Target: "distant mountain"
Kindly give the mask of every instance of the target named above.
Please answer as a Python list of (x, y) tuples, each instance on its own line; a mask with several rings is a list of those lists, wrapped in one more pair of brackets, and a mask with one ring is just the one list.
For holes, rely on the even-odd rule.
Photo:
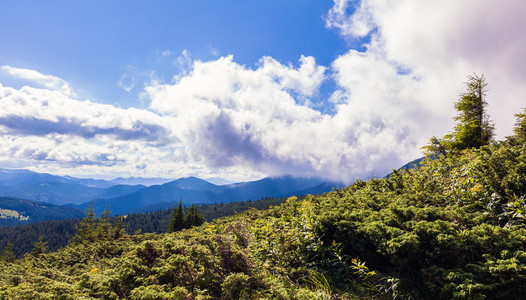
[(135, 185), (131, 186), (119, 185), (108, 181), (92, 179), (83, 179), (67, 176), (59, 176), (43, 173), (39, 173), (27, 170), (22, 170), (0, 169), (0, 196), (8, 197), (12, 197), (45, 202), (52, 204), (80, 204), (93, 199), (104, 198), (111, 198), (135, 192), (147, 186), (144, 185)]
[(74, 183), (83, 185), (91, 187), (102, 188), (108, 188), (116, 184), (109, 181), (108, 181), (100, 179), (84, 178), (77, 178), (69, 176), (63, 176), (62, 178), (66, 179), (65, 183)]
[(115, 185), (142, 185), (146, 186), (159, 185), (172, 181), (174, 179), (158, 178), (149, 178), (135, 177), (131, 177), (125, 178), (119, 177), (109, 181), (111, 183)]
[[(254, 200), (260, 199), (266, 197), (277, 197), (307, 189), (320, 184), (325, 180), (318, 178), (311, 178), (295, 177), (288, 175), (289, 176), (273, 177), (269, 177), (256, 181), (247, 182), (243, 183), (239, 183), (223, 186), (225, 198), (232, 197), (242, 200), (236, 200), (238, 201), (251, 199)], [(223, 201), (227, 203), (232, 201)]]
[[(416, 169), (420, 167), (421, 162), (425, 160), (427, 158), (424, 156), (409, 162), (405, 164), (396, 171), (409, 170)], [(428, 157), (432, 160), (433, 160), (437, 157), (434, 155), (432, 155)], [(390, 173), (385, 176), (384, 177), (384, 178), (388, 178), (390, 177), (392, 173)]]
[(25, 224), (47, 220), (74, 218), (80, 218), (85, 216), (84, 211), (72, 207), (52, 205), (52, 204), (28, 200), (9, 197), (0, 197), (0, 226), (11, 226)]
[(346, 185), (342, 183), (328, 182), (324, 182), (320, 184), (301, 191), (297, 191), (293, 193), (284, 196), (291, 196), (295, 195), (297, 196), (304, 195), (311, 195), (320, 194), (332, 191), (334, 188), (339, 189), (348, 185)]
[(142, 185), (132, 186), (128, 186), (118, 185), (107, 188), (102, 188), (92, 187), (84, 185), (72, 183), (54, 182), (45, 182), (43, 183), (5, 187), (0, 187), (0, 196), (20, 198), (29, 200), (45, 202), (56, 205), (69, 204), (80, 204), (90, 200), (102, 198), (110, 198), (132, 193), (147, 187)]
[(181, 200), (184, 205), (197, 204), (209, 204), (261, 199), (267, 197), (279, 197), (285, 195), (303, 195), (309, 192), (318, 193), (330, 191), (334, 187), (341, 187), (340, 184), (326, 182), (318, 178), (298, 178), (290, 176), (267, 178), (256, 181), (219, 186), (195, 177), (183, 178), (160, 185), (151, 186), (130, 194), (108, 199), (99, 199), (76, 206), (84, 210), (92, 203), (97, 213), (101, 213), (108, 206), (113, 214), (126, 214), (131, 212), (144, 211), (146, 207), (157, 208), (173, 206)]
[(36, 184), (46, 182), (62, 182), (66, 180), (59, 176), (52, 175), (43, 173), (38, 173), (31, 171), (27, 170), (9, 169), (0, 169), (0, 187), (18, 186)]
[(88, 179), (77, 178), (69, 176), (60, 176), (44, 173), (40, 173), (22, 169), (0, 169), (0, 187), (18, 186), (25, 185), (29, 185), (50, 182), (58, 182), (72, 184), (79, 184), (92, 187), (105, 188), (116, 185), (112, 183), (104, 180)]
[(235, 181), (227, 180), (222, 178), (216, 177), (212, 177), (210, 178), (204, 178), (204, 180), (205, 180), (216, 185), (226, 185), (236, 183)]
[(42, 183), (37, 183), (33, 184), (8, 187), (0, 187), (0, 195), (50, 203), (51, 204), (81, 203), (98, 197), (105, 189), (86, 186), (85, 185), (59, 182), (46, 182)]
[(99, 199), (87, 202), (76, 207), (85, 210), (92, 202), (96, 213), (99, 214), (108, 206), (113, 214), (124, 214), (139, 211), (141, 207), (150, 205), (161, 202), (175, 202), (180, 200), (184, 203), (216, 203), (217, 192), (210, 191), (220, 187), (200, 179), (194, 178), (184, 178), (160, 185), (156, 185), (148, 187), (133, 193), (108, 199)]
[(144, 185), (115, 185), (106, 189), (96, 197), (101, 198), (111, 198), (120, 196), (133, 193), (139, 190), (146, 188), (146, 186)]
[[(407, 170), (414, 169), (419, 167), (421, 162), (424, 160), (425, 160), (426, 157), (423, 157), (416, 159), (407, 163), (401, 167), (400, 166), (399, 171), (403, 170)], [(434, 159), (434, 157), (431, 158)]]
[(107, 206), (115, 214), (124, 214), (141, 211), (156, 207), (170, 207), (181, 201), (186, 205), (195, 204), (209, 204), (261, 199), (267, 197), (278, 197), (292, 195), (303, 195), (309, 193), (321, 193), (329, 191), (334, 187), (340, 187), (342, 185), (325, 181), (319, 178), (300, 178), (288, 176), (261, 179), (256, 181), (219, 185), (194, 177), (183, 178), (167, 182), (162, 178), (117, 178), (110, 181), (91, 179), (83, 179), (67, 176), (59, 176), (25, 170), (0, 169), (0, 196), (18, 198), (74, 207), (84, 210), (93, 202), (95, 210), (99, 215)]
[(186, 177), (188, 178), (183, 178), (169, 182), (163, 185), (164, 187), (181, 189), (191, 191), (202, 191), (215, 192), (219, 191), (223, 188), (219, 186), (198, 178), (194, 177)]

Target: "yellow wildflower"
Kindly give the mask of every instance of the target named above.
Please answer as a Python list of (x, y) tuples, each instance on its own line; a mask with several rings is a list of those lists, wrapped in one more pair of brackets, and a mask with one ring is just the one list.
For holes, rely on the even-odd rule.
[(480, 192), (478, 191), (482, 190), (483, 186), (480, 184), (478, 184), (476, 185), (470, 189), (470, 192), (474, 193), (476, 192)]

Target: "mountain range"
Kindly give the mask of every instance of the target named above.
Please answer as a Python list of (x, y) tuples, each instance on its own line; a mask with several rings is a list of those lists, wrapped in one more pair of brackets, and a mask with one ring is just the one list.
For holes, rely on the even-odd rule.
[(320, 193), (330, 191), (333, 187), (340, 188), (341, 184), (326, 182), (318, 178), (300, 178), (289, 176), (281, 176), (283, 177), (265, 178), (260, 180), (219, 186), (195, 177), (183, 178), (160, 185), (156, 185), (139, 190), (133, 193), (108, 199), (97, 199), (75, 206), (85, 210), (89, 205), (93, 205), (96, 212), (100, 213), (108, 206), (113, 214), (125, 214), (131, 212), (141, 212), (173, 207), (180, 201), (186, 206), (193, 204), (210, 204), (261, 199), (267, 197), (277, 197), (295, 195), (303, 195), (311, 193)]
[[(193, 204), (207, 204), (255, 200), (264, 198), (323, 193), (344, 186), (339, 183), (329, 182), (320, 178), (311, 178), (287, 176), (264, 178), (260, 180), (222, 185), (217, 185), (195, 177), (190, 177), (173, 180), (158, 178), (119, 178), (109, 181), (97, 179), (84, 179), (67, 176), (61, 176), (24, 170), (0, 169), (0, 197), (10, 197), (11, 201), (17, 198), (31, 201), (35, 201), (49, 205), (62, 206), (84, 210), (91, 204), (99, 215), (105, 208), (109, 208), (113, 215), (127, 214), (133, 212), (143, 212), (176, 206), (180, 201), (186, 206)], [(20, 214), (24, 216), (24, 210), (19, 210)], [(76, 216), (77, 209), (71, 213)], [(128, 182), (136, 185), (121, 184)], [(20, 203), (20, 208), (26, 207)], [(148, 186), (153, 183), (162, 183)]]

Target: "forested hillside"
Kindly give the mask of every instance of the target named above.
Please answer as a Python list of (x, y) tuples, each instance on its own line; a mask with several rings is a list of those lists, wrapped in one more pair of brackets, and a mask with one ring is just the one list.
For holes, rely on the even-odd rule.
[[(40, 222), (33, 224), (20, 225), (15, 227), (0, 227), (0, 249), (4, 249), (10, 241), (13, 245), (12, 250), (17, 258), (24, 254), (30, 252), (36, 242), (38, 242), (40, 236), (44, 237), (43, 241), (46, 242), (49, 250), (54, 251), (67, 245), (68, 243), (75, 234), (75, 227), (81, 222), (80, 218), (77, 219), (55, 220)], [(128, 234), (143, 233), (164, 233), (168, 231), (169, 224), (173, 213), (173, 209), (164, 209), (151, 212), (130, 214), (123, 219), (125, 229)], [(251, 208), (262, 209), (267, 209), (269, 206), (278, 205), (285, 202), (285, 198), (267, 198), (261, 200), (224, 203), (209, 205), (202, 205), (198, 206), (198, 210), (203, 216), (206, 221), (210, 221), (216, 218), (233, 215), (242, 212)], [(112, 217), (110, 221), (113, 223), (117, 222), (118, 217)]]
[(0, 228), (4, 226), (10, 226), (23, 225), (36, 222), (56, 219), (79, 218), (83, 217), (84, 215), (83, 211), (72, 207), (54, 205), (47, 203), (16, 198), (0, 196)]

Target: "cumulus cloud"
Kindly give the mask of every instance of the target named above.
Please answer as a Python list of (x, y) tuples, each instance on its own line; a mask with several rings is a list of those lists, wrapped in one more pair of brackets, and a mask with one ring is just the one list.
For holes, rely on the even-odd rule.
[[(398, 91), (397, 82), (415, 82), (409, 77), (402, 79), (398, 78), (396, 68), (381, 61), (376, 62), (357, 53), (353, 61), (349, 62), (349, 56), (342, 57), (333, 63), (334, 75), (338, 84), (347, 87), (354, 80), (367, 81), (368, 85), (362, 85), (352, 91), (342, 89), (336, 115), (324, 115), (301, 99), (314, 96), (325, 78), (326, 67), (317, 65), (313, 57), (301, 57), (299, 66), (284, 65), (269, 57), (262, 58), (258, 67), (253, 69), (235, 63), (232, 56), (224, 57), (214, 61), (194, 63), (193, 70), (173, 84), (155, 83), (145, 89), (151, 99), (151, 108), (163, 114), (173, 116), (177, 133), (192, 159), (217, 168), (239, 166), (273, 175), (292, 173), (296, 175), (321, 175), (337, 180), (351, 181), (359, 177), (377, 175), (382, 177), (391, 164), (385, 164), (417, 147), (414, 139), (409, 138), (416, 120), (407, 118), (421, 107), (403, 107), (403, 91)], [(384, 75), (382, 79), (392, 83), (379, 88), (374, 85), (379, 75)]]
[[(510, 134), (514, 121), (513, 114), (526, 105), (526, 91), (523, 84), (526, 78), (526, 60), (523, 56), (526, 46), (526, 37), (520, 28), (526, 27), (526, 21), (522, 13), (526, 8), (526, 4), (519, 0), (507, 1), (503, 3), (495, 1), (429, 1), (407, 0), (395, 1), (373, 0), (352, 1), (348, 0), (335, 0), (335, 4), (327, 16), (326, 23), (329, 28), (335, 28), (345, 37), (357, 38), (369, 35), (371, 41), (363, 54), (388, 63), (395, 64), (401, 71), (400, 78), (409, 74), (418, 80), (418, 85), (400, 85), (400, 90), (414, 90), (413, 102), (422, 104), (450, 123), (453, 115), (452, 104), (463, 90), (463, 83), (467, 75), (475, 73), (485, 75), (489, 83), (488, 102), (488, 111), (495, 121), (499, 138)], [(430, 135), (439, 135), (450, 128), (439, 123), (430, 123)], [(356, 9), (349, 13), (351, 7)]]
[(144, 176), (153, 177), (158, 176), (170, 178), (175, 178), (185, 176), (189, 174), (210, 174), (204, 166), (198, 166), (191, 163), (185, 163), (184, 153), (178, 151), (176, 147), (161, 147), (135, 140), (124, 141), (107, 138), (101, 138), (97, 140), (90, 140), (77, 136), (58, 134), (50, 134), (44, 137), (32, 135), (17, 135), (6, 133), (0, 127), (0, 165), (17, 168), (29, 167), (34, 170), (43, 172), (73, 175), (78, 174), (91, 174), (91, 176), (109, 175)]
[(26, 86), (19, 89), (0, 85), (0, 166), (16, 168), (30, 168), (36, 171), (71, 175), (82, 174), (113, 176), (142, 176), (174, 178), (192, 175), (202, 177), (222, 176), (234, 179), (260, 178), (266, 174), (233, 166), (223, 166), (220, 173), (206, 165), (191, 159), (185, 146), (175, 134), (173, 117), (135, 108), (123, 109), (111, 105), (95, 103), (88, 100), (82, 101), (53, 88), (46, 89)]

